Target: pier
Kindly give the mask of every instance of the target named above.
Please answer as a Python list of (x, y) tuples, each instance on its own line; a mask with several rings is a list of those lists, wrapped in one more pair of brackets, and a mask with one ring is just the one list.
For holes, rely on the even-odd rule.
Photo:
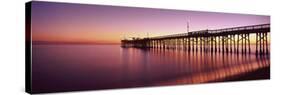
[[(257, 25), (246, 26), (226, 28), (221, 29), (209, 30), (192, 31), (185, 33), (176, 34), (159, 36), (154, 37), (140, 38), (125, 39), (121, 40), (121, 47), (126, 48), (132, 47), (137, 48), (147, 48), (168, 49), (176, 49), (190, 51), (212, 52), (233, 53), (250, 53), (251, 51), (250, 44), (251, 46), (251, 40), (255, 40), (255, 53), (263, 55), (264, 54), (269, 54), (269, 40), (268, 36), (270, 32), (270, 24), (261, 24)], [(255, 35), (255, 39), (250, 39), (250, 35)]]

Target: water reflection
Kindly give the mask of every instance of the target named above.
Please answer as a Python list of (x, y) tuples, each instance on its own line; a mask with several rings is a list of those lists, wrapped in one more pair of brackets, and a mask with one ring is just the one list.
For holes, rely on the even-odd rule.
[(81, 90), (108, 89), (115, 88), (133, 87), (154, 86), (166, 85), (204, 83), (209, 82), (256, 79), (269, 79), (270, 55), (258, 56), (254, 54), (221, 53), (203, 52), (198, 51), (196, 52), (186, 52), (185, 50), (175, 49), (148, 49), (126, 48), (122, 48), (118, 45), (34, 45), (32, 48), (32, 89), (36, 92), (49, 92), (58, 91)]
[[(208, 82), (224, 81), (250, 79), (258, 79), (259, 74), (255, 74), (255, 72), (261, 69), (267, 69), (266, 72), (263, 71), (263, 73), (268, 73), (259, 78), (269, 78), (269, 68), (270, 64), (269, 59), (269, 55), (256, 56), (255, 54), (250, 54), (224, 53), (204, 52), (196, 51), (192, 52), (188, 52), (183, 50), (169, 49), (142, 49), (129, 48), (123, 49), (122, 53), (128, 54), (131, 51), (136, 51), (129, 54), (140, 57), (139, 62), (135, 59), (128, 56), (123, 56), (124, 64), (133, 64), (131, 65), (139, 64), (143, 65), (140, 71), (142, 72), (141, 76), (144, 80), (143, 81), (144, 85), (148, 84), (151, 85), (183, 84), (205, 83)], [(127, 63), (126, 61), (131, 59), (136, 61), (130, 61), (133, 63)]]

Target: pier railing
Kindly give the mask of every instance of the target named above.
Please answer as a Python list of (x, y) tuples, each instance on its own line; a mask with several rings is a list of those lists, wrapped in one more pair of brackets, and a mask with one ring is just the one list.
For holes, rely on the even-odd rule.
[(270, 24), (260, 24), (258, 25), (244, 26), (219, 29), (211, 30), (205, 30), (193, 31), (186, 33), (159, 36), (147, 38), (140, 38), (128, 40), (121, 40), (122, 46), (123, 47), (127, 47), (148, 48), (173, 49), (181, 49), (190, 51), (191, 50), (198, 50), (199, 47), (201, 51), (209, 51), (214, 52), (218, 51), (229, 52), (234, 52), (239, 53), (240, 50), (243, 53), (248, 52), (246, 51), (250, 52), (250, 34), (254, 34), (256, 38), (255, 40), (256, 48), (256, 53), (263, 54), (268, 54), (268, 39), (268, 34), (270, 31)]

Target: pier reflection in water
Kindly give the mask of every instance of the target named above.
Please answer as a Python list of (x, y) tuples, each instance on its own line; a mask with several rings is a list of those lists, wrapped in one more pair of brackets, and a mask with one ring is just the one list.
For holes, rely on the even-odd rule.
[[(139, 75), (138, 72), (142, 72), (142, 76), (143, 80), (147, 82), (147, 84), (160, 85), (187, 84), (202, 83), (224, 81), (228, 81), (260, 79), (269, 79), (270, 61), (270, 55), (257, 55), (253, 52), (254, 53), (232, 53), (195, 51), (191, 51), (189, 52), (185, 50), (175, 49), (146, 49), (126, 48), (122, 49), (123, 64), (126, 64), (126, 68), (127, 76), (128, 80), (133, 80), (134, 76)], [(133, 69), (137, 67), (139, 69)]]
[[(253, 49), (253, 53), (240, 54), (242, 53), (202, 52), (198, 51), (196, 52), (172, 49), (155, 49), (121, 48), (120, 45), (34, 45), (32, 49), (32, 75), (33, 91), (44, 92), (77, 90), (108, 89), (113, 88), (136, 87), (169, 85), (202, 83), (234, 80), (257, 79), (268, 79), (269, 77), (270, 56), (268, 55), (256, 56)], [(263, 72), (253, 73), (253, 72), (262, 71)]]

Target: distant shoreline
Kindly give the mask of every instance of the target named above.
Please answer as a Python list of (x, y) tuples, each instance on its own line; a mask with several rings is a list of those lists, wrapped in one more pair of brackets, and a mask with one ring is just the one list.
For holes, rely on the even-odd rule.
[(31, 44), (34, 45), (121, 45), (119, 44)]
[(39, 41), (32, 41), (32, 45), (121, 45), (121, 43), (100, 43), (86, 42), (53, 42)]

